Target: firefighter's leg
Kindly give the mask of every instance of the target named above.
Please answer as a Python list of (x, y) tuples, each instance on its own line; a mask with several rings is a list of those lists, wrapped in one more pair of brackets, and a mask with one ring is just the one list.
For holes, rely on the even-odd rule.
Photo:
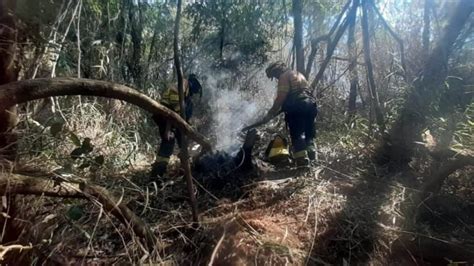
[(167, 167), (171, 156), (173, 152), (175, 143), (175, 139), (169, 131), (167, 121), (158, 117), (152, 117), (157, 124), (159, 128), (160, 138), (161, 136), (161, 141), (156, 159), (152, 166), (151, 174), (153, 177), (160, 176), (166, 173)]
[(303, 114), (299, 113), (294, 113), (292, 114), (287, 114), (288, 125), (292, 142), (293, 150), (293, 157), (295, 160), (297, 165), (308, 165), (309, 161), (306, 149), (306, 144), (304, 136), (305, 130), (305, 118)]
[(307, 117), (306, 115), (305, 128), (305, 138), (308, 156), (308, 157), (311, 161), (315, 161), (317, 158), (316, 148), (314, 140), (316, 136), (316, 133), (315, 122), (317, 114), (317, 110), (316, 106), (312, 106), (309, 111)]
[(167, 140), (163, 139), (162, 139), (157, 156), (155, 162), (152, 167), (152, 176), (163, 176), (166, 172), (169, 161), (174, 149), (175, 141), (174, 137)]

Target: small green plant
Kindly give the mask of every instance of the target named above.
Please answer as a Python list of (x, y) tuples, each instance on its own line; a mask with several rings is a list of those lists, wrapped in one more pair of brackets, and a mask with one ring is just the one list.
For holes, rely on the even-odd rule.
[(73, 132), (65, 128), (63, 123), (57, 122), (50, 126), (50, 132), (53, 137), (60, 138), (63, 136), (67, 135), (68, 138), (75, 147), (69, 154), (72, 161), (72, 166), (80, 170), (88, 169), (93, 172), (97, 170), (103, 166), (105, 161), (105, 157), (94, 150), (94, 146), (91, 141), (91, 139), (86, 137), (82, 140)]

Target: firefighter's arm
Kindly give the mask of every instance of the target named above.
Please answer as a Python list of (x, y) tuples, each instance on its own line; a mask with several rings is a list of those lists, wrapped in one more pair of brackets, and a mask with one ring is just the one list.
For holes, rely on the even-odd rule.
[(288, 94), (289, 88), (289, 84), (283, 79), (281, 79), (278, 84), (278, 87), (277, 96), (274, 101), (273, 105), (269, 111), (267, 113), (263, 119), (262, 119), (258, 122), (244, 128), (242, 131), (245, 131), (250, 129), (267, 123), (268, 122), (280, 113), (281, 108)]
[(269, 121), (279, 114), (282, 106), (287, 96), (288, 92), (286, 91), (278, 91), (277, 94), (277, 96), (274, 101), (273, 105), (266, 115), (261, 121), (265, 123)]

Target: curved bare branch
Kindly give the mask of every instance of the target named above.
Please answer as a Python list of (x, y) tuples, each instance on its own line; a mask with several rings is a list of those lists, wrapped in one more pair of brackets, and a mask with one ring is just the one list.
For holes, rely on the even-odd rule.
[(0, 194), (3, 195), (7, 193), (14, 195), (36, 195), (52, 197), (71, 198), (83, 198), (92, 201), (97, 201), (102, 205), (104, 209), (112, 214), (124, 225), (131, 228), (135, 234), (143, 239), (150, 250), (153, 250), (155, 247), (161, 249), (162, 245), (146, 224), (137, 216), (122, 202), (118, 200), (108, 192), (105, 188), (89, 184), (85, 182), (72, 183), (64, 180), (50, 179), (39, 177), (35, 177), (17, 174), (0, 174)]
[(197, 132), (176, 113), (155, 101), (151, 98), (129, 87), (115, 83), (97, 80), (73, 78), (52, 78), (50, 79), (40, 79), (26, 80), (9, 83), (0, 86), (0, 105), (13, 105), (39, 99), (56, 96), (76, 95), (91, 96), (95, 96), (118, 99), (135, 105), (153, 114), (160, 115), (167, 119), (184, 133), (201, 145), (206, 150), (212, 150), (211, 146), (207, 138)]

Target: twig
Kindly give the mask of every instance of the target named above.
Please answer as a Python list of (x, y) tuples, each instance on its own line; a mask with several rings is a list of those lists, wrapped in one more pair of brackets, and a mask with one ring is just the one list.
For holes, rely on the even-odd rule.
[(3, 260), (7, 252), (14, 250), (24, 251), (22, 250), (29, 250), (33, 248), (34, 247), (30, 244), (29, 246), (25, 246), (16, 244), (7, 246), (0, 245), (0, 261)]
[(215, 200), (217, 201), (220, 199), (213, 194), (213, 193), (208, 190), (193, 177), (193, 180), (197, 185), (199, 187), (202, 189)]
[(221, 237), (215, 247), (212, 253), (210, 260), (208, 264), (208, 266), (212, 266), (214, 263), (215, 258), (219, 249), (225, 238), (226, 234), (226, 228), (224, 228), (224, 231)]

